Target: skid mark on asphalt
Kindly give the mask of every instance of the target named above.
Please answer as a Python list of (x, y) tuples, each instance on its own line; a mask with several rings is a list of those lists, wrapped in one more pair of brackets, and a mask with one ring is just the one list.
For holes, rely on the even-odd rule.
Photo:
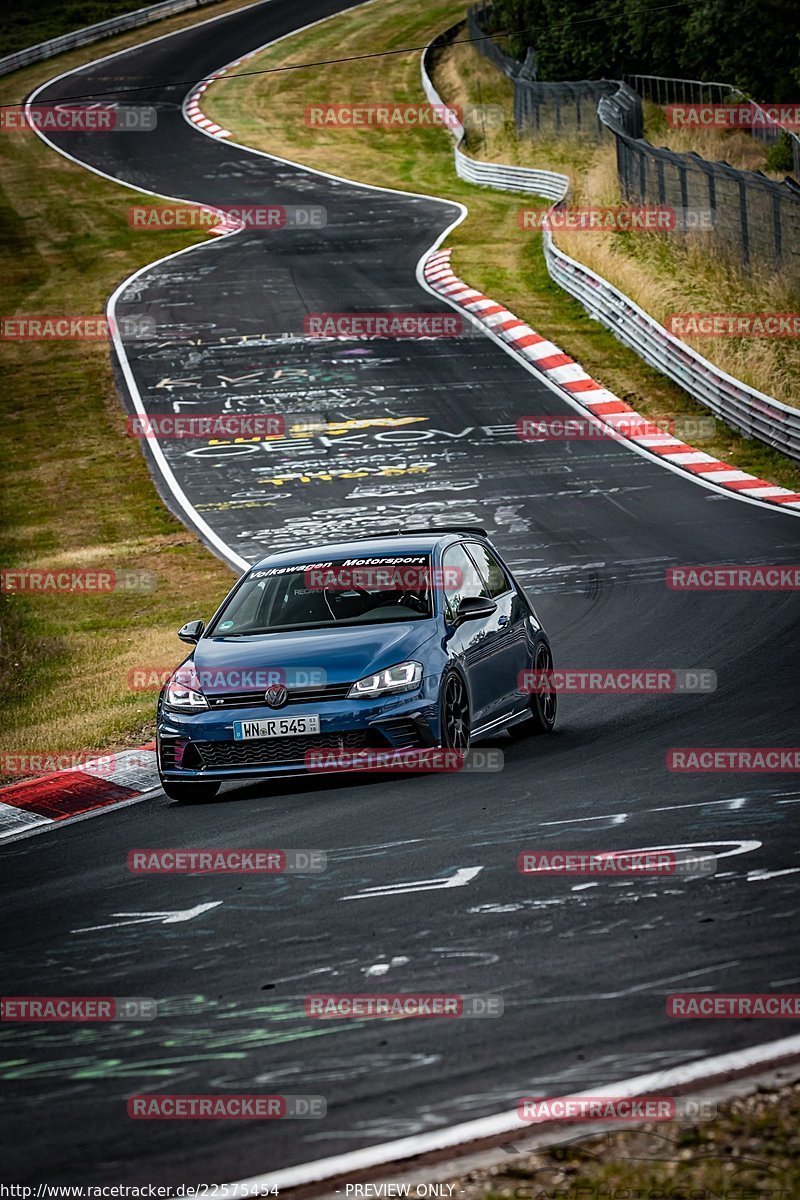
[[(218, 1062), (246, 1060), (254, 1050), (345, 1033), (363, 1025), (364, 1021), (313, 1023), (304, 1015), (302, 1001), (243, 1006), (238, 1002), (217, 1002), (201, 996), (192, 998), (187, 1012), (181, 1002), (159, 1001), (158, 1022), (141, 1025), (76, 1026), (72, 1028), (28, 1026), (0, 1029), (0, 1047), (11, 1049), (15, 1057), (0, 1061), (0, 1080), (11, 1083), (37, 1078), (65, 1081), (139, 1079), (172, 1084), (198, 1076), (195, 1068)], [(184, 1016), (197, 1019), (195, 1024), (174, 1025), (174, 1018)], [(41, 1058), (57, 1049), (63, 1052), (59, 1057)], [(232, 1021), (231, 1028), (220, 1028), (218, 1021)]]
[(599, 1000), (615, 1000), (642, 993), (668, 994), (674, 984), (734, 968), (740, 965), (740, 961), (736, 959), (664, 977), (648, 980), (619, 989), (581, 993), (571, 993), (560, 995), (543, 997), (530, 995), (528, 980), (509, 985), (506, 991), (506, 1008), (514, 1002), (507, 997), (520, 987), (526, 989), (525, 1001), (526, 1005), (537, 1006), (577, 1002), (588, 1002), (593, 1003)]

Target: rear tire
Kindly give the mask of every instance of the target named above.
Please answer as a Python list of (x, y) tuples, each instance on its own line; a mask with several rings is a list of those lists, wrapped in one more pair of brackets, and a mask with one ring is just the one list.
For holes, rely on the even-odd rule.
[[(557, 707), (557, 693), (553, 691), (534, 691), (531, 696), (530, 703), (531, 714), (529, 718), (508, 728), (509, 735), (516, 741), (527, 737), (552, 733), (555, 724)], [(537, 648), (534, 668), (535, 672), (552, 672), (553, 668), (552, 652), (547, 642), (540, 642)]]
[(161, 785), (162, 789), (168, 798), (176, 801), (195, 802), (202, 802), (214, 798), (218, 792), (221, 785), (219, 782), (180, 782), (168, 781), (161, 779)]

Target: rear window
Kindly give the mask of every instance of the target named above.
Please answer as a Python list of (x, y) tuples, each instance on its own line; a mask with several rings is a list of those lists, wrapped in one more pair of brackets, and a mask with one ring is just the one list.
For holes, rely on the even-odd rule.
[(341, 625), (371, 624), (424, 619), (433, 616), (431, 559), (429, 555), (396, 557), (355, 558), (253, 570), (225, 606), (207, 633), (211, 636), (237, 637), (293, 629), (325, 628)]

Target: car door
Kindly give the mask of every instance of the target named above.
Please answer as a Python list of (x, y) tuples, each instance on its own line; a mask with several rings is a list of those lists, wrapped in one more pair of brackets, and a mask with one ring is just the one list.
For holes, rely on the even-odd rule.
[(484, 582), (489, 595), (497, 605), (496, 617), (499, 633), (495, 652), (492, 658), (492, 666), (496, 676), (492, 684), (498, 695), (498, 711), (509, 714), (526, 705), (518, 690), (518, 674), (531, 665), (526, 628), (528, 610), (507, 572), (495, 554), (485, 544), (469, 541), (466, 547)]
[(490, 722), (497, 714), (502, 705), (505, 694), (505, 682), (504, 673), (497, 659), (504, 643), (505, 624), (499, 621), (499, 610), (487, 617), (463, 622), (453, 629), (459, 604), (463, 598), (478, 597), (489, 598), (488, 588), (472, 557), (468, 553), (463, 543), (456, 543), (446, 548), (442, 556), (443, 586), (447, 622), (451, 630), (449, 641), (451, 652), (457, 656), (463, 667), (468, 680), (471, 710), (471, 723), (473, 730)]

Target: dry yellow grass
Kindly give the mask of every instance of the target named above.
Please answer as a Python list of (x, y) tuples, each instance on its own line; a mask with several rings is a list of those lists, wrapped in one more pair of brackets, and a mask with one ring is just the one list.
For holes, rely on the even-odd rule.
[(767, 154), (765, 145), (742, 129), (707, 128), (703, 126), (695, 128), (679, 127), (669, 125), (664, 108), (646, 101), (644, 106), (645, 122), (645, 136), (654, 146), (665, 147), (680, 153), (696, 152), (709, 161), (723, 161), (739, 169), (753, 171), (761, 171), (769, 177), (781, 181), (784, 177), (783, 173), (771, 171), (766, 168)]

